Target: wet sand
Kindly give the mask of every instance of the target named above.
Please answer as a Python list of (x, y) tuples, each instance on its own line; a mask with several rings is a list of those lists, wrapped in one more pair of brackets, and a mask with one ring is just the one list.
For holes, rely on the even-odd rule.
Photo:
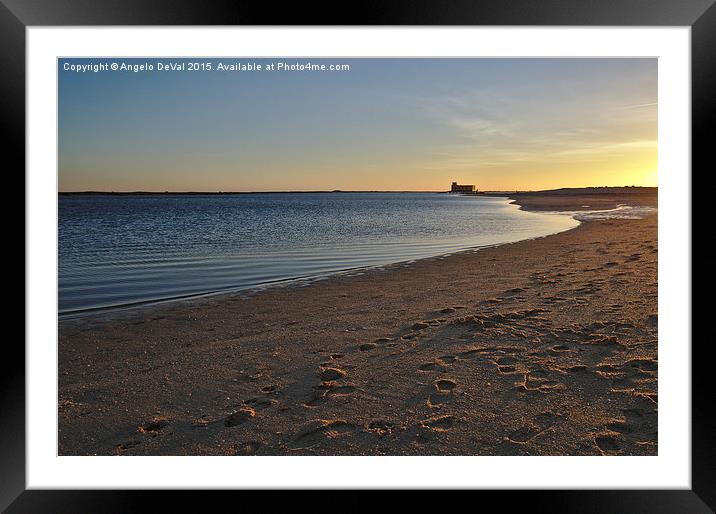
[[(544, 238), (389, 267), (352, 276), (339, 276), (300, 287), (275, 288), (249, 294), (229, 294), (59, 322), (59, 455), (657, 455), (657, 216), (637, 220), (621, 219), (589, 221), (572, 230)], [(533, 195), (512, 197), (525, 209), (572, 210), (590, 203), (584, 195)], [(656, 205), (654, 194), (628, 200), (598, 196), (602, 206), (630, 203)]]
[(609, 187), (611, 188), (567, 188), (548, 191), (515, 193), (509, 196), (524, 209), (532, 211), (576, 211), (613, 209), (621, 205), (646, 206), (657, 206), (658, 188)]

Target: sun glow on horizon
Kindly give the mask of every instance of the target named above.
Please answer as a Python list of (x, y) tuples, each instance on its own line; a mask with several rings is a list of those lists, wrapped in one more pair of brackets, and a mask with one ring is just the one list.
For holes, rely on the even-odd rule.
[(121, 75), (64, 73), (60, 59), (59, 122), (59, 191), (226, 191), (355, 190), (444, 191), (454, 182), (476, 184), (479, 190), (530, 190), (596, 186), (657, 186), (657, 59), (341, 59), (351, 64), (351, 72), (331, 74), (127, 74)]

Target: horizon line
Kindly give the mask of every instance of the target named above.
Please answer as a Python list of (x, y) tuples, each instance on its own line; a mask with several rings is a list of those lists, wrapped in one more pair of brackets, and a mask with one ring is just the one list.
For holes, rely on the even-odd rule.
[[(125, 191), (95, 190), (69, 191), (58, 191), (58, 195), (90, 195), (94, 194), (117, 195), (229, 195), (252, 194), (285, 194), (308, 193), (421, 193), (450, 193), (450, 190), (358, 190), (334, 189), (332, 190), (278, 190), (256, 191), (172, 191), (168, 190), (162, 191), (143, 190)], [(489, 190), (477, 191), (481, 193), (525, 193), (548, 192), (564, 190), (629, 189), (629, 190), (638, 189), (644, 190), (649, 189), (658, 189), (658, 186), (642, 186), (631, 185), (627, 186), (597, 186), (567, 187), (537, 190), (533, 189), (517, 189)]]

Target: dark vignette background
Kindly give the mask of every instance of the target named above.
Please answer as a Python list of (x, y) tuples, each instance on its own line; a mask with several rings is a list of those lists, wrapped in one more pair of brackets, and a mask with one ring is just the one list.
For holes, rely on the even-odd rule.
[[(452, 25), (640, 25), (692, 26), (692, 169), (706, 168), (707, 159), (712, 157), (710, 132), (716, 99), (716, 7), (713, 0), (493, 0), (367, 0), (350, 3), (328, 2), (215, 1), (181, 0), (0, 0), (0, 107), (4, 130), (3, 153), (7, 178), (18, 178), (25, 167), (24, 133), (25, 41), (25, 26), (64, 25)], [(154, 510), (152, 502), (160, 502), (163, 510), (175, 504), (188, 509), (205, 509), (215, 501), (237, 501), (236, 492), (213, 492), (200, 495), (186, 491), (165, 492), (75, 491), (25, 491), (25, 350), (18, 337), (6, 337), (3, 350), (0, 415), (0, 507), (10, 513), (31, 512), (129, 512)], [(480, 492), (483, 501), (541, 512), (713, 512), (716, 505), (716, 426), (712, 406), (714, 402), (711, 365), (708, 356), (711, 338), (694, 338), (692, 350), (692, 491), (540, 491)], [(694, 320), (708, 316), (709, 301), (694, 305)], [(25, 193), (24, 182), (4, 186), (12, 198)], [(714, 280), (706, 272), (700, 276), (700, 289), (707, 290)], [(15, 227), (16, 212), (6, 207), (7, 228)], [(232, 503), (238, 509), (249, 507), (243, 503)], [(252, 497), (249, 493), (240, 493), (243, 501)], [(413, 500), (425, 501), (425, 494)], [(433, 501), (444, 501), (431, 495)], [(23, 263), (26, 256), (23, 242)]]

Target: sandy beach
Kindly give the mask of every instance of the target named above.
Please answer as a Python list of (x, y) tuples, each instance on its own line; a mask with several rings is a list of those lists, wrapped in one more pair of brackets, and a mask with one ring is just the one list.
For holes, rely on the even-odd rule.
[[(301, 286), (279, 287), (251, 293), (234, 293), (59, 321), (59, 455), (657, 455), (657, 215), (644, 218), (585, 221), (573, 230), (538, 239), (391, 266), (359, 274), (338, 276)], [(656, 205), (655, 189), (651, 194), (564, 193), (511, 195), (526, 210), (576, 210), (612, 208), (619, 204)]]

